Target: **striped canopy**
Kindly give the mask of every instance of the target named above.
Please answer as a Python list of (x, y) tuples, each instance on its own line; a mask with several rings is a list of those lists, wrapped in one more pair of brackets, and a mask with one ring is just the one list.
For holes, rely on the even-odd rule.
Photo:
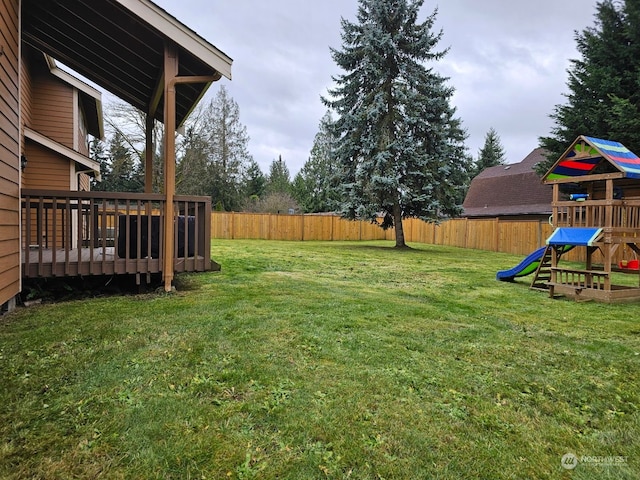
[(603, 162), (607, 162), (614, 167), (613, 171), (619, 171), (623, 177), (640, 179), (640, 158), (620, 143), (581, 135), (546, 174), (543, 180), (548, 181), (560, 180), (588, 175), (592, 173), (595, 168)]

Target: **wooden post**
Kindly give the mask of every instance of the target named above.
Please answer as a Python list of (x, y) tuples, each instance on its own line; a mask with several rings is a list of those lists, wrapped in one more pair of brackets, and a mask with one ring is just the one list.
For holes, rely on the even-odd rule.
[(558, 225), (558, 208), (557, 204), (559, 200), (559, 184), (555, 183), (557, 184), (553, 184), (552, 203), (552, 220), (551, 224), (552, 228), (556, 228)]
[(208, 83), (220, 80), (221, 76), (217, 71), (214, 75), (202, 76), (192, 76), (178, 77), (178, 50), (174, 44), (165, 44), (164, 77), (165, 87), (164, 100), (165, 145), (164, 160), (165, 209), (164, 228), (164, 264), (163, 273), (164, 287), (167, 292), (171, 290), (171, 285), (174, 275), (174, 201), (176, 185), (175, 177), (176, 167), (175, 151), (176, 113), (176, 85), (180, 83)]
[(154, 116), (147, 112), (146, 121), (146, 127), (145, 138), (146, 142), (145, 147), (145, 193), (153, 193), (153, 158), (154, 154), (153, 147)]
[(176, 119), (175, 90), (175, 78), (178, 74), (178, 51), (174, 45), (165, 44), (164, 69), (165, 90), (164, 95), (164, 123), (165, 127), (164, 138), (164, 182), (165, 206), (164, 229), (164, 253), (163, 278), (165, 291), (171, 291), (171, 286), (174, 274), (174, 211), (175, 181), (175, 141)]

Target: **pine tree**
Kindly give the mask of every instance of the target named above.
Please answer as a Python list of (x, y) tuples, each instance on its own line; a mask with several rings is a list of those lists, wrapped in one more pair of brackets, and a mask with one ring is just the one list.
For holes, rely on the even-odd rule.
[[(146, 161), (146, 126), (147, 114), (128, 104), (119, 102), (109, 103), (105, 113), (105, 122), (110, 132), (109, 136), (110, 142), (118, 135), (118, 140), (129, 153), (136, 178), (136, 182), (140, 182), (144, 190), (144, 173)], [(152, 170), (153, 168), (151, 191), (157, 193), (162, 192), (164, 187), (164, 160), (163, 147), (164, 127), (161, 122), (154, 121), (151, 134), (153, 139), (152, 150)]]
[(290, 172), (285, 162), (280, 154), (279, 159), (271, 162), (266, 184), (266, 194), (279, 193), (283, 193), (290, 194), (291, 188)]
[(177, 193), (185, 195), (210, 195), (211, 189), (209, 162), (207, 154), (208, 150), (207, 140), (203, 134), (193, 124), (188, 127), (184, 136), (180, 142), (180, 155), (177, 159), (176, 172), (176, 189)]
[(100, 174), (101, 180), (99, 181), (94, 178), (91, 181), (91, 187), (93, 190), (102, 191), (101, 184), (108, 172), (109, 167), (107, 154), (105, 150), (104, 142), (98, 138), (92, 138), (89, 143), (89, 155), (91, 159), (97, 162), (100, 166)]
[(96, 189), (101, 191), (124, 192), (143, 192), (143, 180), (141, 176), (140, 170), (136, 168), (135, 155), (131, 150), (124, 136), (118, 131), (116, 131), (109, 142), (109, 147), (107, 157), (107, 165), (105, 169), (102, 182), (96, 185)]
[(437, 221), (460, 213), (471, 161), (464, 145), (466, 134), (450, 103), (454, 90), (446, 85), (446, 79), (424, 64), (442, 59), (447, 52), (434, 50), (443, 33), (432, 33), (437, 11), (433, 12), (423, 23), (418, 22), (419, 11), (425, 0), (359, 0), (358, 24), (342, 19), (342, 50), (331, 49), (333, 60), (345, 73), (334, 78), (336, 86), (324, 100), (326, 105), (338, 114), (335, 127), (338, 138), (336, 151), (343, 198), (342, 216), (352, 219), (368, 219), (376, 223), (379, 215), (383, 215), (382, 228), (395, 227), (396, 247), (406, 247), (402, 222), (403, 218), (417, 217), (427, 221)]
[(207, 142), (208, 148), (210, 193), (214, 204), (220, 204), (226, 211), (239, 210), (243, 202), (243, 182), (245, 169), (250, 165), (252, 158), (248, 151), (249, 138), (246, 128), (240, 121), (240, 114), (238, 105), (228, 93), (225, 87), (221, 86), (216, 96), (207, 107), (204, 114), (204, 127), (208, 133)]
[(501, 139), (493, 127), (486, 133), (483, 147), (479, 150), (477, 159), (474, 165), (472, 177), (475, 177), (487, 168), (504, 164), (505, 160), (505, 152), (500, 140)]
[(245, 199), (250, 199), (254, 202), (264, 196), (266, 188), (266, 178), (257, 162), (252, 158), (244, 172), (243, 186)]
[(335, 210), (339, 204), (338, 199), (339, 195), (335, 185), (336, 168), (335, 163), (335, 146), (336, 140), (332, 126), (333, 120), (330, 112), (326, 112), (319, 123), (319, 130), (315, 137), (309, 159), (295, 177), (292, 186), (293, 195), (305, 212), (326, 212)]
[(576, 36), (577, 49), (581, 58), (572, 60), (569, 71), (567, 103), (556, 106), (550, 117), (556, 122), (549, 137), (540, 137), (541, 145), (549, 152), (547, 161), (538, 165), (536, 171), (541, 174), (545, 173), (579, 135), (586, 135), (618, 141), (633, 151), (640, 152), (640, 2), (636, 0), (626, 0), (620, 1), (606, 0), (597, 3), (595, 26), (587, 28)]

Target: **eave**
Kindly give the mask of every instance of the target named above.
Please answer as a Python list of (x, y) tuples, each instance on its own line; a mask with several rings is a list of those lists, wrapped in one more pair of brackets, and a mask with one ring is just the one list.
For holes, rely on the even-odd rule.
[(100, 182), (100, 167), (99, 163), (88, 157), (81, 154), (70, 148), (63, 145), (40, 133), (25, 126), (24, 129), (24, 136), (28, 139), (80, 165), (85, 169), (91, 171), (96, 179)]
[(191, 30), (165, 11), (148, 0), (58, 0), (54, 1), (22, 0), (22, 37), (28, 44), (53, 57), (97, 85), (158, 120), (163, 121), (163, 98), (159, 98), (158, 92), (162, 85), (165, 45), (174, 45), (178, 54), (178, 72), (180, 76), (200, 77), (210, 79), (199, 83), (179, 84), (176, 89), (176, 125), (181, 125), (215, 79), (223, 77), (230, 78), (232, 59)]

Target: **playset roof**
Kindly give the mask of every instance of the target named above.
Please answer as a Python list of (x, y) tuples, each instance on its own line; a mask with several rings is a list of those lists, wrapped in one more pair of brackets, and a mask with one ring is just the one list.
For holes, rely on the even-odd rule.
[(622, 144), (618, 142), (580, 135), (545, 175), (542, 180), (546, 183), (561, 183), (591, 180), (594, 175), (603, 175), (613, 178), (629, 178), (640, 179), (640, 158)]

